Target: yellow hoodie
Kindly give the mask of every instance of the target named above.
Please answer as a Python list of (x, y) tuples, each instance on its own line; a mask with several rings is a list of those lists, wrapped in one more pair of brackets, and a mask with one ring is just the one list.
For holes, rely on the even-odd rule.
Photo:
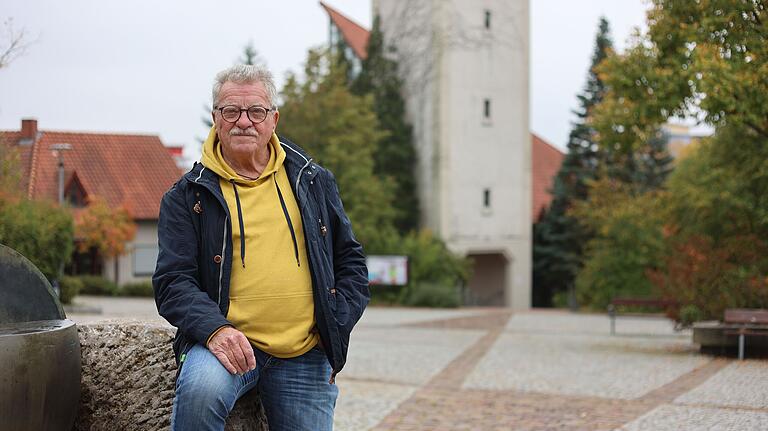
[(320, 338), (313, 329), (315, 325), (313, 295), (302, 223), (300, 212), (283, 165), (286, 154), (274, 133), (269, 143), (270, 155), (268, 163), (258, 180), (251, 180), (240, 177), (224, 160), (215, 130), (213, 127), (203, 146), (202, 164), (219, 175), (222, 192), (229, 208), (232, 230), (233, 258), (227, 319), (250, 340), (253, 345), (266, 353), (282, 358), (300, 356), (314, 347)]

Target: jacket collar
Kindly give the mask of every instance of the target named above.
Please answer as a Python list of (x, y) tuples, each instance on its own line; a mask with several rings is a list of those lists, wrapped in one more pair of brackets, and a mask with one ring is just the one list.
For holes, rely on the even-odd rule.
[[(316, 176), (319, 171), (319, 167), (307, 153), (299, 146), (279, 135), (280, 143), (286, 151), (286, 158), (284, 162), (285, 169), (291, 183), (294, 193), (298, 193), (298, 187), (301, 183), (310, 181)], [(191, 170), (183, 176), (188, 181), (205, 185), (214, 190), (220, 191), (218, 175), (199, 162), (195, 162)]]

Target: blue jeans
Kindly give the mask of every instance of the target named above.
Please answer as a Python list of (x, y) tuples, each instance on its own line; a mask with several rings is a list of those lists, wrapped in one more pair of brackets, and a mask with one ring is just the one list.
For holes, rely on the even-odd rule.
[(270, 431), (333, 430), (333, 415), (338, 389), (335, 384), (329, 384), (331, 368), (324, 352), (317, 347), (298, 357), (285, 359), (275, 358), (255, 348), (256, 368), (242, 375), (230, 374), (207, 348), (197, 344), (187, 354), (176, 383), (176, 390), (171, 421), (171, 430), (224, 430), (226, 418), (233, 408), (237, 399), (253, 388), (259, 392), (266, 415)]

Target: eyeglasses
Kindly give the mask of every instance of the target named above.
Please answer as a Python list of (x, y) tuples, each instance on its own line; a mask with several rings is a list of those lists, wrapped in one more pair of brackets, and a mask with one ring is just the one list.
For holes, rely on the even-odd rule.
[(230, 123), (235, 123), (240, 119), (242, 112), (246, 112), (247, 118), (252, 122), (256, 124), (263, 122), (266, 118), (268, 113), (275, 110), (275, 108), (268, 109), (261, 106), (253, 106), (246, 108), (240, 108), (234, 105), (228, 105), (221, 107), (214, 107), (215, 110), (219, 110), (223, 119)]

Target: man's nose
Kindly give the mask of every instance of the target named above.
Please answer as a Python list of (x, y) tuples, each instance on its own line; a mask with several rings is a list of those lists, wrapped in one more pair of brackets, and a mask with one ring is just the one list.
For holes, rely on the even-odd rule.
[(241, 114), (236, 123), (236, 124), (240, 129), (244, 130), (248, 128), (253, 126), (253, 124), (249, 117), (246, 111), (241, 111)]

